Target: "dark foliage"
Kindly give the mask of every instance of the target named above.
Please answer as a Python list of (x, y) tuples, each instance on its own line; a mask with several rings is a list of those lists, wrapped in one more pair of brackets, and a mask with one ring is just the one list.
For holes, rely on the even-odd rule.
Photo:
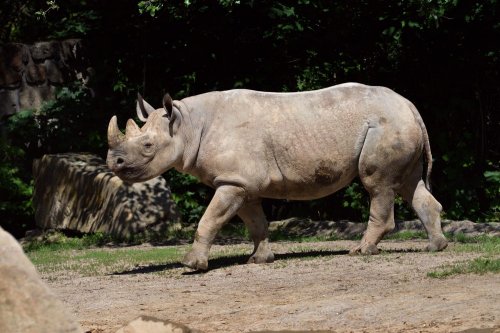
[[(446, 217), (497, 221), (500, 217), (500, 140), (498, 134), (500, 118), (500, 41), (499, 6), (496, 0), (478, 1), (442, 0), (430, 1), (311, 1), (307, 0), (269, 1), (235, 1), (229, 0), (193, 1), (130, 1), (108, 0), (64, 1), (8, 0), (0, 4), (0, 40), (28, 42), (53, 38), (83, 37), (96, 73), (92, 85), (97, 95), (93, 102), (83, 102), (82, 96), (74, 98), (87, 120), (73, 124), (71, 120), (79, 111), (66, 110), (59, 100), (40, 112), (42, 122), (44, 113), (60, 110), (60, 126), (46, 133), (18, 116), (13, 120), (18, 130), (27, 132), (21, 141), (44, 138), (48, 144), (35, 150), (7, 134), (6, 155), (2, 160), (2, 193), (19, 179), (29, 188), (30, 176), (26, 173), (32, 158), (46, 152), (88, 149), (104, 154), (105, 127), (110, 116), (116, 113), (121, 120), (134, 114), (134, 99), (138, 90), (155, 105), (159, 105), (161, 97), (166, 90), (177, 99), (208, 91), (243, 87), (253, 89), (273, 91), (309, 90), (349, 81), (388, 86), (413, 101), (419, 109), (428, 128), (434, 157), (433, 191), (445, 209)], [(324, 218), (365, 219), (367, 210), (367, 196), (357, 182), (344, 192), (310, 203), (267, 202), (266, 209), (275, 219), (292, 214)], [(168, 175), (187, 220), (196, 221), (211, 193), (189, 178), (170, 173)], [(1, 199), (4, 215), (21, 209), (27, 217), (29, 191), (20, 190), (13, 196)], [(397, 207), (399, 218), (410, 214), (402, 204)], [(17, 171), (7, 173), (8, 165), (15, 166)]]

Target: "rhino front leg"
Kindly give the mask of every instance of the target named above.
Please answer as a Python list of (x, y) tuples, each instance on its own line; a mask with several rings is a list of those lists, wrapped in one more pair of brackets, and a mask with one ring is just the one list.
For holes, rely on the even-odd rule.
[(261, 200), (245, 203), (238, 212), (239, 217), (242, 219), (246, 226), (254, 243), (254, 250), (247, 263), (254, 263), (258, 264), (263, 263), (270, 263), (274, 261), (274, 255), (270, 248), (268, 239), (269, 235), (269, 231), (268, 228), (269, 224), (264, 213), (261, 203)]
[(223, 225), (232, 218), (241, 207), (245, 200), (246, 193), (244, 189), (240, 187), (231, 185), (224, 185), (217, 188), (215, 194), (200, 221), (195, 235), (195, 239), (191, 251), (187, 253), (181, 263), (190, 268), (198, 270), (208, 270), (208, 256), (210, 248), (217, 234)]

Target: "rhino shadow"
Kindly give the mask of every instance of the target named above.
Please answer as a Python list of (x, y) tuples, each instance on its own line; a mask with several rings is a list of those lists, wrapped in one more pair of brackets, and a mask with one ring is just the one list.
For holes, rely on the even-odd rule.
[[(246, 264), (246, 263), (250, 255), (233, 255), (229, 256), (225, 256), (212, 259), (209, 260), (210, 268), (206, 271), (199, 270), (183, 272), (182, 275), (191, 275), (202, 274), (214, 270), (233, 266)], [(275, 254), (275, 261), (313, 257), (324, 257), (346, 255), (350, 254), (348, 250), (313, 250), (309, 251), (284, 253)], [(108, 275), (121, 275), (144, 274), (159, 272), (167, 270), (182, 268), (185, 267), (179, 262), (174, 262), (172, 263), (151, 265), (118, 272), (111, 273)], [(381, 250), (382, 253), (412, 253), (425, 252), (421, 249), (392, 249), (388, 250)]]

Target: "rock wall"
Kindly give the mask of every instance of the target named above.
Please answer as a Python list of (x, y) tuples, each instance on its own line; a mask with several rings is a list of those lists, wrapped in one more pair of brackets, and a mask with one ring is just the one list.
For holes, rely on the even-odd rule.
[(39, 108), (43, 101), (55, 98), (55, 91), (57, 87), (76, 80), (88, 81), (90, 71), (84, 53), (81, 39), (70, 39), (62, 41), (54, 41), (38, 42), (32, 45), (17, 43), (0, 44), (0, 120), (3, 116), (15, 113), (22, 109), (31, 108)]
[(46, 155), (41, 159), (34, 161), (33, 168), (34, 184), (35, 190), (33, 200), (35, 211), (35, 219), (37, 226), (46, 229), (58, 229), (73, 230), (81, 232), (102, 232), (119, 237), (128, 237), (141, 233), (162, 233), (174, 230), (180, 229), (180, 215), (172, 199), (170, 190), (162, 177), (158, 177), (143, 183), (126, 184), (109, 170), (102, 159), (94, 155), (68, 153), (56, 155)]
[[(345, 221), (314, 221), (310, 219), (291, 218), (284, 220), (271, 222), (269, 229), (271, 234), (275, 233), (288, 238), (308, 236), (335, 237), (343, 239), (349, 239), (361, 237), (366, 229), (368, 224), (364, 223)], [(465, 234), (468, 236), (475, 236), (485, 234), (491, 236), (500, 237), (500, 223), (495, 222), (487, 223), (476, 223), (469, 221), (453, 221), (445, 220), (441, 222), (443, 233), (451, 235)], [(395, 221), (395, 229), (389, 234), (393, 234), (402, 231), (419, 231), (426, 232), (423, 224), (418, 220), (412, 220), (408, 221)]]

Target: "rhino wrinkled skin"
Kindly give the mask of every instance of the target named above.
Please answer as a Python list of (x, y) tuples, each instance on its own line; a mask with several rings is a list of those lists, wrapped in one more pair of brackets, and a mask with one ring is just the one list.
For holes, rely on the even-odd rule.
[[(199, 223), (192, 249), (184, 258), (183, 264), (194, 269), (207, 270), (209, 249), (217, 233), (230, 218), (237, 214), (244, 222), (254, 243), (254, 250), (248, 262), (259, 263), (273, 262), (274, 257), (268, 243), (268, 224), (261, 205), (262, 198), (309, 200), (326, 196), (348, 185), (358, 175), (371, 198), (368, 227), (360, 243), (351, 253), (378, 254), (377, 244), (383, 236), (394, 228), (394, 200), (397, 193), (410, 203), (425, 227), (429, 237), (428, 251), (443, 250), (448, 244), (442, 232), (440, 219), (441, 205), (431, 194), (427, 187), (432, 161), (427, 131), (418, 111), (412, 103), (388, 88), (347, 83), (315, 91), (291, 93), (274, 93), (243, 90), (212, 92), (173, 101), (167, 93), (163, 100), (163, 108), (155, 109), (139, 96), (136, 113), (145, 124), (141, 129), (133, 120), (128, 119), (125, 136), (118, 128), (116, 116), (111, 119), (108, 130), (109, 149), (106, 163), (122, 180), (129, 182), (139, 182), (153, 178), (172, 168), (193, 175), (216, 190), (214, 196)], [(424, 155), (427, 162), (426, 182), (422, 179)]]

